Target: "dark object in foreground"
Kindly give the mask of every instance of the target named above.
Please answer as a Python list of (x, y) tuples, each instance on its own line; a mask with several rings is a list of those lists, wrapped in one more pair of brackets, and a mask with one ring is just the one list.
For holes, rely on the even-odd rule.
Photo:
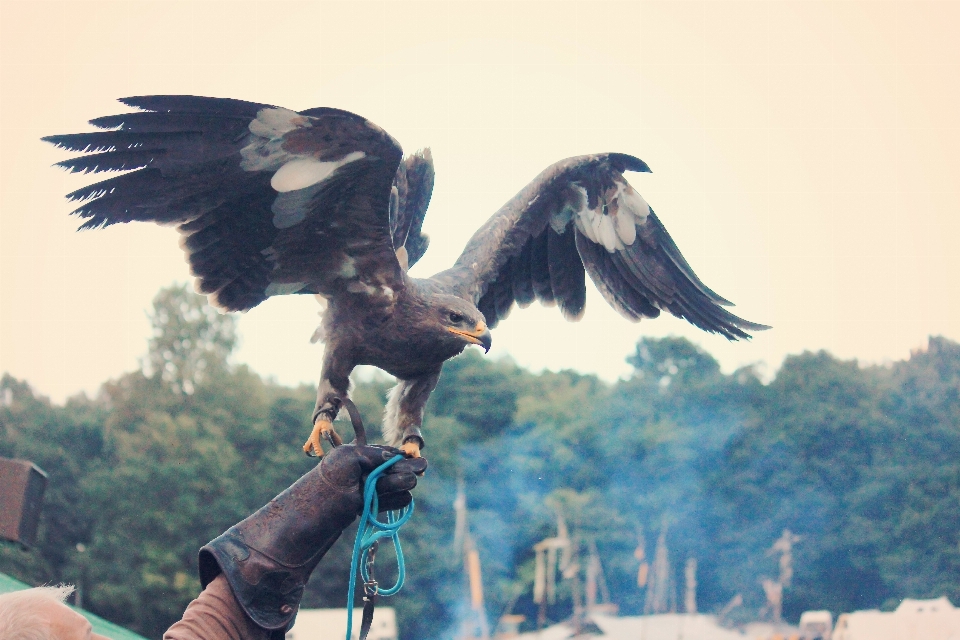
[(20, 543), (28, 547), (35, 543), (47, 480), (47, 474), (38, 467), (29, 461), (0, 458), (0, 538)]
[[(236, 525), (201, 549), (199, 559), (200, 578), (204, 589), (222, 572), (244, 611), (260, 627), (270, 631), (288, 629), (295, 617), (307, 580), (322, 557), (362, 510), (363, 485), (368, 474), (401, 451), (390, 447), (347, 444), (336, 448), (325, 456), (320, 464), (254, 514)], [(381, 510), (396, 510), (408, 505), (412, 499), (411, 492), (427, 465), (425, 458), (399, 460), (376, 481)]]
[(424, 444), (420, 431), (424, 408), (445, 362), (473, 343), (489, 351), (492, 329), (516, 305), (556, 304), (567, 319), (579, 320), (585, 308), (587, 274), (609, 304), (630, 321), (657, 317), (664, 309), (706, 331), (737, 340), (766, 327), (738, 317), (723, 308), (731, 304), (700, 281), (650, 207), (624, 178), (625, 171), (649, 172), (643, 160), (619, 152), (570, 157), (547, 168), (500, 209), (472, 236), (454, 266), (427, 279), (410, 278), (406, 271), (424, 254), (429, 240), (420, 231), (433, 188), (434, 168), (429, 150), (403, 158), (401, 146), (381, 128), (356, 114), (327, 107), (297, 112), (265, 104), (191, 96), (139, 96), (121, 100), (144, 111), (99, 118), (90, 122), (102, 131), (44, 138), (60, 147), (87, 154), (57, 163), (74, 172), (129, 171), (122, 175), (77, 190), (67, 197), (83, 203), (74, 213), (86, 219), (83, 228), (97, 228), (123, 222), (144, 221), (176, 226), (199, 291), (223, 311), (245, 311), (278, 294), (315, 294), (328, 305), (315, 338), (324, 340), (325, 351), (312, 431), (304, 451), (321, 454), (321, 437), (332, 439), (332, 423), (348, 395), (349, 377), (356, 365), (373, 365), (397, 377), (398, 383), (389, 398), (383, 429), (386, 442), (416, 456)]

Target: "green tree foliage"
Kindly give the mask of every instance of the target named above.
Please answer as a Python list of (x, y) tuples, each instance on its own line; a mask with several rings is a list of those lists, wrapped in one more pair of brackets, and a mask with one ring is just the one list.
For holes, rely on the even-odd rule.
[(960, 575), (960, 430), (960, 345), (943, 338), (932, 337), (927, 350), (914, 353), (910, 359), (893, 365), (881, 404), (890, 421), (889, 430), (882, 435), (870, 473), (856, 489), (854, 523), (862, 544), (858, 554), (873, 558), (880, 578), (893, 598), (907, 593), (920, 597), (948, 595), (954, 603), (960, 601), (960, 586), (954, 576)]
[(642, 340), (638, 344), (634, 355), (628, 357), (627, 362), (635, 368), (634, 376), (656, 382), (665, 387), (673, 383), (684, 385), (696, 384), (719, 377), (720, 371), (719, 363), (702, 349), (683, 338), (669, 337), (657, 340)]
[(175, 392), (189, 395), (209, 376), (214, 375), (225, 368), (227, 359), (236, 344), (235, 317), (220, 314), (212, 307), (207, 304), (204, 297), (190, 292), (186, 284), (161, 290), (154, 300), (151, 321), (154, 336), (150, 339), (148, 362), (154, 376), (159, 376)]
[(58, 408), (35, 396), (26, 384), (5, 376), (0, 394), (9, 400), (0, 409), (0, 455), (30, 459), (51, 475), (36, 550), (27, 553), (8, 545), (0, 547), (0, 568), (33, 583), (67, 581), (79, 585), (86, 608), (149, 636), (159, 637), (199, 590), (195, 564), (199, 546), (253, 511), (311, 467), (299, 449), (313, 401), (312, 389), (291, 390), (266, 384), (245, 367), (226, 367), (234, 343), (233, 320), (202, 306), (203, 299), (182, 287), (172, 287), (157, 295), (152, 318), (155, 329), (145, 371), (131, 373), (105, 384), (96, 400), (77, 398)]
[[(797, 616), (802, 610), (819, 607), (836, 611), (861, 608), (886, 595), (872, 563), (856, 552), (859, 536), (851, 524), (852, 490), (862, 483), (885, 445), (890, 423), (879, 409), (880, 395), (876, 371), (859, 369), (855, 362), (842, 362), (821, 351), (787, 358), (773, 383), (764, 389), (749, 425), (730, 442), (714, 472), (710, 493), (722, 507), (717, 524), (718, 562), (731, 568), (726, 577), (729, 588), (747, 583), (751, 576), (777, 577), (775, 560), (757, 551), (769, 546), (786, 527), (804, 538), (796, 549), (797, 576), (785, 599), (785, 613)], [(759, 604), (759, 594), (754, 590), (753, 604)]]
[(516, 413), (518, 389), (514, 382), (521, 375), (517, 367), (507, 361), (489, 362), (472, 349), (444, 366), (444, 375), (431, 397), (431, 411), (436, 415), (452, 417), (469, 429), (471, 439), (481, 439), (499, 434), (511, 424)]
[[(535, 542), (556, 533), (556, 513), (561, 511), (581, 549), (597, 546), (614, 600), (625, 614), (642, 612), (644, 593), (636, 585), (638, 530), (645, 530), (648, 558), (660, 527), (666, 526), (676, 576), (686, 557), (698, 558), (700, 610), (717, 610), (738, 592), (745, 596), (748, 618), (763, 604), (759, 578), (777, 574), (776, 558), (766, 552), (785, 527), (798, 534), (793, 585), (785, 591), (785, 613), (794, 620), (804, 608), (828, 608), (836, 612), (894, 604), (901, 597), (960, 596), (960, 344), (932, 337), (928, 348), (889, 368), (861, 367), (820, 352), (789, 357), (768, 385), (749, 368), (725, 375), (711, 355), (682, 338), (643, 339), (629, 358), (635, 373), (613, 385), (572, 371), (530, 373), (508, 361), (490, 359), (471, 349), (448, 364), (425, 416), (429, 469), (417, 492), (417, 513), (402, 534), (408, 565), (407, 587), (388, 604), (398, 607), (403, 638), (443, 638), (454, 634), (467, 599), (459, 550), (453, 548), (454, 500), (459, 479), (466, 488), (471, 532), (480, 550), (489, 616), (494, 620), (507, 606), (535, 620), (531, 589)], [(197, 592), (196, 553), (201, 545), (266, 502), (316, 463), (301, 455), (315, 393), (310, 386), (288, 389), (265, 381), (245, 367), (228, 365), (235, 338), (233, 320), (218, 315), (182, 286), (158, 294), (153, 315), (155, 331), (143, 369), (104, 384), (96, 399), (77, 397), (60, 407), (36, 396), (26, 383), (6, 376), (0, 382), (0, 455), (33, 460), (51, 475), (37, 546), (31, 552), (0, 544), (0, 570), (32, 583), (67, 581), (80, 585), (85, 607), (151, 637), (159, 637)], [(351, 531), (346, 532), (313, 575), (303, 606), (345, 606)], [(390, 383), (384, 376), (356, 384), (352, 393), (374, 437)], [(569, 583), (563, 583), (547, 617), (560, 620), (571, 611)], [(380, 578), (392, 581), (389, 552), (383, 551)], [(339, 421), (336, 429), (351, 438), (349, 422)]]
[(82, 482), (86, 475), (102, 468), (106, 446), (102, 424), (108, 412), (102, 407), (81, 397), (71, 399), (64, 408), (52, 405), (45, 398), (37, 398), (26, 383), (4, 375), (0, 383), (0, 456), (30, 460), (48, 473), (48, 489), (46, 493), (36, 548), (33, 553), (24, 553), (12, 546), (0, 544), (0, 569), (35, 584), (64, 580), (75, 581), (79, 575), (77, 543), (87, 539), (95, 524), (95, 515), (83, 508), (84, 498)]

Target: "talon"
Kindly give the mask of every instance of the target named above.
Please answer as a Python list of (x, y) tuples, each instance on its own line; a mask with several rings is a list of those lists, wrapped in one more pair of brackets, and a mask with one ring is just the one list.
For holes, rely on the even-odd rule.
[(323, 438), (330, 442), (333, 447), (338, 447), (342, 445), (343, 441), (341, 437), (335, 429), (331, 425), (329, 429), (321, 429), (321, 434)]
[(324, 454), (320, 441), (321, 437), (329, 441), (334, 446), (339, 446), (343, 441), (333, 428), (332, 423), (320, 417), (314, 425), (311, 433), (303, 448), (305, 455), (312, 457), (322, 457)]
[(402, 444), (399, 448), (407, 457), (412, 458), (419, 458), (421, 457), (419, 444), (415, 440), (411, 440)]

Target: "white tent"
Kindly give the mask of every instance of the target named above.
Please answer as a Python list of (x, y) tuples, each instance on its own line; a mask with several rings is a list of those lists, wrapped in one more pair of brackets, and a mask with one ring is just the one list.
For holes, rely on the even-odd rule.
[[(745, 640), (746, 636), (737, 631), (724, 628), (718, 624), (715, 616), (694, 614), (664, 614), (641, 616), (627, 616), (621, 617), (599, 614), (591, 614), (590, 619), (604, 634), (598, 637), (606, 640)], [(573, 630), (566, 622), (545, 628), (541, 631), (521, 634), (515, 640), (567, 640), (573, 637)]]
[[(345, 640), (347, 609), (301, 609), (298, 613), (294, 627), (286, 635), (286, 640)], [(396, 640), (398, 636), (395, 611), (392, 607), (377, 606), (374, 612), (374, 616), (368, 640)], [(354, 608), (351, 640), (358, 639), (362, 616), (362, 608)]]
[(921, 600), (905, 599), (894, 612), (887, 613), (874, 610), (840, 614), (833, 636), (833, 640), (960, 640), (960, 610), (953, 606), (946, 597), (931, 600)]

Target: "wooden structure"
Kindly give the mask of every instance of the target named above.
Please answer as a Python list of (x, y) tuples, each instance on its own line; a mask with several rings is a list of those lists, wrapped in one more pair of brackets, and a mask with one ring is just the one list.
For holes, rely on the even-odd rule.
[(30, 461), (0, 458), (0, 538), (27, 546), (31, 546), (35, 543), (47, 480), (47, 474)]

